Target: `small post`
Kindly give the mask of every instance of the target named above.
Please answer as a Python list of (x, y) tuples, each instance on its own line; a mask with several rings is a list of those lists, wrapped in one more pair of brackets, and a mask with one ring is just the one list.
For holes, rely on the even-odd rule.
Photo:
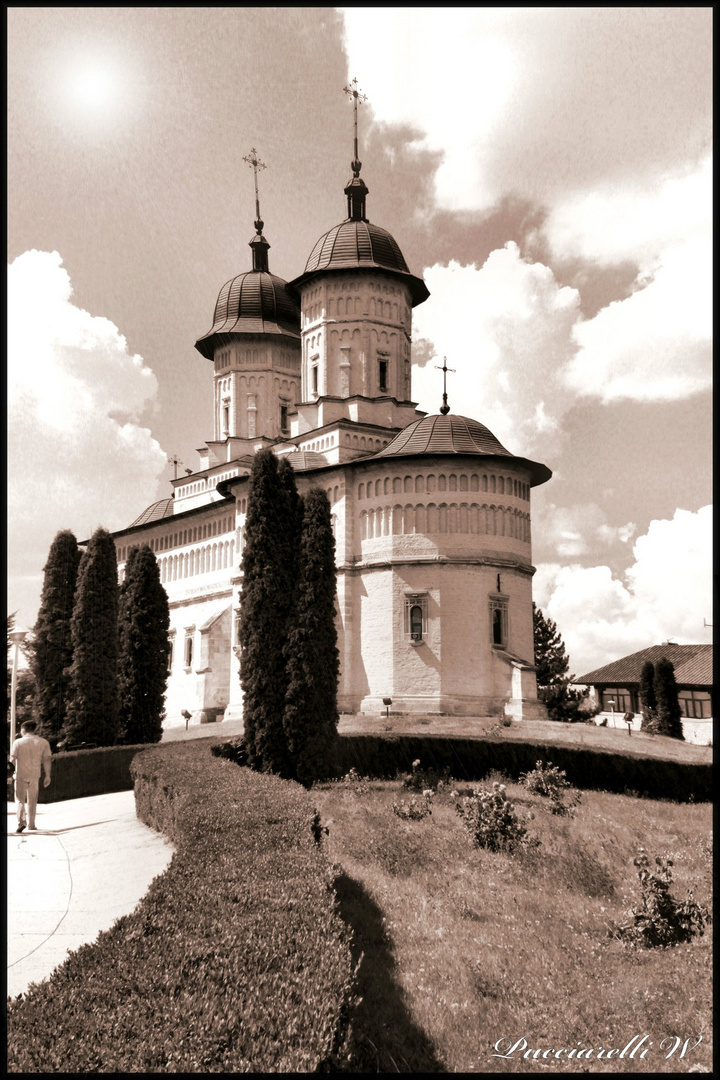
[(188, 729), (189, 720), (191, 717), (191, 713), (184, 709), (180, 714), (185, 718), (186, 728), (186, 732)]
[(632, 724), (635, 714), (631, 711), (627, 711), (624, 716), (624, 719), (628, 727), (628, 735), (631, 736), (632, 732)]
[(383, 703), (386, 707), (386, 719), (389, 719), (389, 708), (392, 703), (392, 699), (388, 697), (383, 698)]

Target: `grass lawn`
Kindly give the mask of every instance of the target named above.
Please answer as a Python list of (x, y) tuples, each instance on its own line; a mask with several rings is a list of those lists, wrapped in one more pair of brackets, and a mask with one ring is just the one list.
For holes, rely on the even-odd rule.
[(711, 746), (700, 746), (675, 739), (635, 732), (629, 737), (626, 730), (604, 728), (594, 725), (578, 723), (572, 724), (549, 721), (522, 721), (505, 728), (498, 718), (488, 717), (478, 718), (441, 715), (412, 716), (394, 715), (391, 711), (390, 717), (358, 714), (340, 716), (339, 734), (398, 734), (437, 735), (462, 738), (499, 738), (505, 741), (515, 741), (569, 745), (647, 757), (656, 757), (680, 762), (703, 763), (713, 761)]
[[(311, 792), (323, 822), (329, 825), (328, 853), (336, 867), (340, 913), (354, 930), (356, 957), (363, 953), (359, 974), (361, 1002), (355, 1014), (353, 1071), (539, 1071), (684, 1071), (697, 1062), (709, 1070), (712, 1063), (711, 929), (690, 944), (663, 950), (631, 950), (607, 936), (610, 924), (627, 921), (626, 910), (639, 898), (637, 872), (631, 861), (642, 844), (650, 855), (673, 854), (675, 879), (671, 892), (680, 900), (691, 885), (699, 902), (710, 903), (711, 873), (708, 849), (713, 824), (710, 804), (675, 804), (586, 790), (573, 818), (551, 816), (546, 800), (509, 781), (506, 788), (519, 813), (535, 813), (528, 832), (542, 841), (536, 851), (514, 856), (474, 848), (448, 793), (436, 795), (431, 816), (419, 821), (403, 821), (392, 812), (392, 802), (407, 796), (398, 781), (372, 781), (365, 785), (332, 783), (315, 786)], [(533, 1061), (491, 1057), (496, 1040), (526, 1038), (528, 1048), (623, 1048), (633, 1036), (646, 1034), (652, 1043), (645, 1058)], [(659, 1042), (671, 1035), (704, 1039), (682, 1062), (659, 1049)], [(615, 733), (585, 727), (581, 735), (601, 738)]]

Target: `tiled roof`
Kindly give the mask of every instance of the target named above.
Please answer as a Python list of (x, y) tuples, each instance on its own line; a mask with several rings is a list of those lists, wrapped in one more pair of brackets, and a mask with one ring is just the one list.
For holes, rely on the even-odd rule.
[(162, 499), (152, 504), (148, 507), (131, 523), (130, 528), (152, 522), (167, 517), (172, 517), (174, 500), (171, 496), (170, 498)]
[(307, 261), (304, 274), (290, 283), (295, 288), (309, 277), (326, 270), (372, 269), (384, 269), (406, 281), (410, 289), (413, 306), (422, 302), (430, 295), (423, 281), (411, 274), (395, 238), (385, 229), (366, 221), (346, 220), (325, 233), (316, 243)]
[(660, 645), (655, 645), (624, 657), (574, 679), (576, 683), (599, 685), (604, 684), (617, 685), (639, 684), (642, 669), (645, 663), (649, 661), (656, 665), (663, 658), (670, 660), (675, 669), (675, 680), (680, 685), (693, 685), (706, 686), (712, 684), (712, 645), (679, 645), (672, 642)]
[(326, 456), (316, 451), (293, 451), (288, 454), (284, 455), (288, 460), (294, 471), (302, 471), (318, 467), (324, 466), (328, 464)]
[(512, 455), (499, 441), (487, 427), (473, 419), (450, 413), (445, 415), (437, 414), (425, 416), (413, 422), (396, 435), (390, 443), (376, 454), (374, 458), (381, 458), (408, 455), (437, 455), (450, 454), (477, 455), (507, 459), (508, 463), (519, 463), (529, 468), (531, 476), (531, 487), (545, 482), (553, 475), (545, 465)]
[(211, 330), (197, 341), (195, 346), (207, 359), (212, 359), (215, 345), (215, 335), (232, 333), (275, 334), (296, 338), (300, 337), (300, 311), (284, 280), (268, 272), (262, 271), (248, 271), (237, 276), (224, 284), (219, 294), (214, 313), (214, 322)]

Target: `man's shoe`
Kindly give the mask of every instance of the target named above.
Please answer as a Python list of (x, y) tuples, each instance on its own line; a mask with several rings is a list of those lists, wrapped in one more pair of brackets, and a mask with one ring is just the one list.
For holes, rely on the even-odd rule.
[(17, 833), (21, 833), (25, 828), (25, 824), (18, 824), (16, 831)]
[(37, 831), (37, 826), (35, 825), (29, 825), (28, 828), (31, 831)]

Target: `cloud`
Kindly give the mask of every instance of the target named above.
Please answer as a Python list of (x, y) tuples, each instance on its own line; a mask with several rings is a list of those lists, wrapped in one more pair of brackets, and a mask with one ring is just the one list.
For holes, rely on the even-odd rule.
[(166, 455), (148, 429), (139, 423), (144, 409), (153, 405), (158, 381), (140, 356), (129, 354), (125, 338), (109, 320), (92, 315), (72, 304), (72, 283), (59, 254), (31, 250), (17, 257), (8, 269), (8, 558), (12, 595), (8, 599), (11, 608), (19, 608), (18, 623), (33, 624), (37, 611), (44, 563), (55, 533), (67, 527), (81, 540), (87, 538), (99, 523), (110, 529), (125, 527), (135, 518), (156, 492), (157, 480), (166, 463)]
[(711, 631), (702, 624), (711, 615), (712, 579), (712, 506), (705, 506), (696, 513), (678, 509), (671, 520), (652, 520), (646, 533), (636, 540), (633, 551), (635, 561), (620, 581), (607, 566), (584, 567), (579, 565), (544, 564), (538, 567), (533, 586), (534, 599), (545, 615), (557, 623), (570, 657), (570, 667), (575, 674), (582, 674), (627, 654), (666, 640), (682, 643), (696, 643), (711, 640)]
[(712, 380), (711, 359), (712, 322), (712, 257), (710, 234), (671, 246), (658, 259), (651, 278), (627, 299), (611, 303), (590, 320), (578, 323), (573, 332), (579, 350), (564, 372), (566, 385), (580, 394), (597, 396), (605, 403), (624, 398), (639, 401), (677, 400), (709, 388)]
[(638, 177), (651, 184), (679, 159), (696, 162), (710, 146), (712, 87), (712, 12), (701, 9), (599, 8), (362, 8), (342, 8), (350, 76), (357, 74), (376, 120), (413, 127), (423, 148), (444, 151), (435, 182), (437, 206), (449, 210), (487, 209), (511, 191), (552, 208), (569, 197), (601, 189), (636, 189)]
[[(522, 259), (517, 245), (511, 242), (491, 253), (481, 269), (475, 265), (463, 266), (453, 261), (446, 267), (437, 265), (426, 270), (424, 276), (430, 290), (431, 298), (413, 312), (415, 334), (434, 343), (437, 365), (447, 355), (448, 367), (456, 370), (448, 376), (448, 397), (452, 410), (474, 417), (487, 425), (511, 453), (530, 453), (543, 437), (553, 437), (558, 428), (558, 418), (572, 398), (557, 372), (574, 356), (576, 346), (571, 333), (579, 316), (579, 296), (576, 290), (559, 285), (549, 267)], [(423, 409), (435, 413), (441, 402), (442, 380), (432, 361), (428, 362), (428, 344), (422, 343), (423, 366), (413, 370), (413, 395)]]
[(561, 558), (575, 558), (592, 553), (597, 549), (599, 543), (604, 547), (628, 542), (637, 530), (633, 523), (617, 526), (608, 524), (606, 512), (593, 502), (563, 508), (544, 500), (538, 502), (533, 514), (533, 529), (536, 536), (541, 536), (545, 549), (550, 548)]

